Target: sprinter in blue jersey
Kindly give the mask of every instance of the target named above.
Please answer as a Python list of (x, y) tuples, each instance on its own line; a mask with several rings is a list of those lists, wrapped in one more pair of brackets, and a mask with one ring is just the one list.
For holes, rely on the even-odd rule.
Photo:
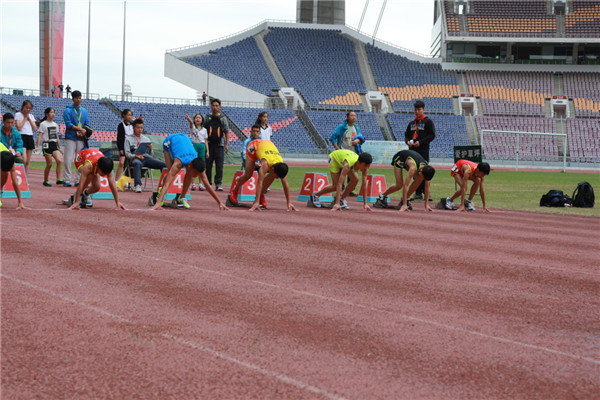
[[(182, 133), (169, 135), (163, 142), (163, 150), (168, 171), (163, 184), (164, 188), (169, 188), (175, 177), (179, 173), (183, 167), (186, 167), (186, 172), (181, 194), (177, 199), (178, 204), (185, 208), (191, 208), (184, 197), (194, 177), (200, 177), (207, 190), (219, 205), (219, 209), (228, 209), (218, 197), (215, 191), (212, 189), (205, 173), (205, 162), (198, 155), (189, 137)], [(159, 195), (153, 209), (159, 209), (168, 190), (164, 189)]]

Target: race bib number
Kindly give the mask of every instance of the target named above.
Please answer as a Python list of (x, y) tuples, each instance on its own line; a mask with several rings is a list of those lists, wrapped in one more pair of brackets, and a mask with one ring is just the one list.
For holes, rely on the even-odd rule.
[(49, 149), (49, 144), (48, 142), (44, 142), (42, 146), (42, 148), (46, 150)]
[(457, 173), (460, 171), (460, 170), (456, 164), (455, 163), (451, 169), (452, 172)]
[(254, 145), (250, 145), (252, 146), (248, 146), (247, 150), (249, 154), (254, 155), (256, 154), (256, 149), (255, 151)]
[(57, 137), (56, 127), (48, 127), (48, 136), (49, 140), (57, 140), (58, 136)]

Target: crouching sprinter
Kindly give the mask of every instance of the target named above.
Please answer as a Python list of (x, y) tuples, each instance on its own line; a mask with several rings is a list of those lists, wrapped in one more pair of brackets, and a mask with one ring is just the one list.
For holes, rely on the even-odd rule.
[[(484, 187), (484, 182), (485, 176), (489, 175), (491, 169), (489, 163), (483, 162), (478, 164), (468, 160), (461, 159), (456, 162), (451, 169), (451, 174), (458, 186), (458, 190), (450, 197), (446, 198), (444, 206), (448, 209), (456, 209), (452, 201), (461, 196), (461, 201), (457, 211), (474, 211), (475, 209), (472, 201), (479, 188), (483, 209), (486, 213), (491, 211), (486, 207), (486, 201)], [(467, 201), (465, 197), (469, 180), (473, 181)]]
[[(412, 207), (408, 199), (419, 187), (424, 180), (425, 184), (424, 187), (425, 195), (424, 197), (425, 201), (424, 206), (426, 211), (433, 211), (429, 205), (430, 189), (430, 182), (436, 171), (420, 154), (413, 150), (401, 150), (393, 156), (391, 164), (394, 168), (395, 184), (379, 195), (376, 204), (379, 208), (388, 208), (388, 195), (402, 189), (402, 198), (400, 211), (412, 210)], [(407, 170), (407, 175), (405, 181), (403, 178), (403, 170)]]
[(237, 206), (237, 196), (241, 187), (247, 180), (251, 178), (255, 169), (255, 163), (259, 162), (258, 180), (256, 188), (256, 198), (250, 210), (253, 211), (262, 208), (267, 208), (265, 193), (276, 178), (281, 179), (288, 211), (296, 211), (296, 207), (291, 203), (289, 187), (287, 180), (288, 166), (283, 161), (276, 146), (270, 140), (255, 139), (249, 143), (246, 152), (245, 174), (238, 179), (235, 187), (229, 196), (231, 203)]
[[(332, 178), (332, 183), (311, 196), (310, 201), (314, 207), (321, 207), (320, 196), (332, 192), (336, 192), (332, 210), (349, 209), (346, 199), (349, 194), (353, 191), (358, 182), (358, 171), (361, 171), (361, 191), (366, 194), (366, 177), (370, 166), (372, 162), (372, 156), (368, 153), (363, 152), (359, 155), (352, 151), (341, 149), (331, 152), (328, 159), (330, 173)], [(372, 211), (371, 207), (367, 204), (367, 197), (365, 194), (363, 205), (364, 209), (368, 211)], [(351, 180), (342, 193), (342, 185), (347, 175)]]
[(220, 200), (208, 181), (205, 171), (205, 163), (203, 159), (199, 157), (197, 151), (194, 147), (190, 138), (182, 133), (169, 135), (163, 142), (163, 149), (166, 165), (168, 172), (162, 185), (163, 189), (159, 194), (153, 209), (158, 209), (164, 205), (163, 201), (171, 184), (179, 172), (185, 167), (186, 171), (185, 177), (183, 183), (181, 195), (176, 198), (177, 205), (183, 208), (191, 208), (185, 199), (188, 189), (195, 177), (199, 177), (209, 193), (215, 200), (219, 206), (219, 210), (226, 210), (227, 208), (224, 203)]
[(117, 209), (125, 209), (122, 203), (120, 203), (115, 183), (113, 177), (113, 160), (107, 157), (100, 151), (96, 149), (84, 149), (77, 153), (74, 162), (77, 169), (80, 175), (80, 180), (71, 205), (70, 209), (88, 208), (92, 207), (91, 195), (100, 190), (100, 177), (106, 177), (108, 180), (109, 187), (114, 197)]

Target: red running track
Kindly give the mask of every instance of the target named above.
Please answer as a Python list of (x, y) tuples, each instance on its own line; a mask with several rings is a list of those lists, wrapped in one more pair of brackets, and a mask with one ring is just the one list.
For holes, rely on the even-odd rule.
[(146, 211), (147, 194), (123, 193), (122, 200), (131, 211), (115, 211), (111, 200), (96, 200), (93, 210), (68, 211), (56, 204), (74, 190), (32, 184), (33, 197), (25, 203), (39, 210), (14, 211), (15, 200), (6, 199), (0, 215), (2, 246), (1, 294), (2, 306), (2, 399), (311, 399), (315, 398), (350, 399), (594, 399), (600, 391), (600, 218), (497, 210), (492, 213), (423, 212), (421, 203), (410, 213), (382, 210), (366, 213), (356, 206), (344, 213), (306, 208), (298, 201), (299, 212), (285, 212), (282, 192), (274, 189), (267, 197), (271, 210), (252, 213), (242, 208), (220, 213), (209, 194), (192, 192), (192, 210)]

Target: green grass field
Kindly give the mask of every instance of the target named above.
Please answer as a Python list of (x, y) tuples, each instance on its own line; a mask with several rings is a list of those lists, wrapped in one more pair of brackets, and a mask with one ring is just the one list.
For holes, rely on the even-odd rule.
[[(579, 173), (512, 171), (493, 171), (485, 180), (485, 189), (489, 208), (497, 208), (566, 214), (573, 214), (600, 217), (600, 199), (597, 199), (595, 207), (590, 209), (578, 208), (555, 208), (539, 207), (540, 196), (553, 189), (561, 190), (571, 196), (578, 182), (587, 181), (596, 189), (596, 194), (600, 194), (600, 173)], [(454, 181), (447, 170), (439, 170), (432, 181), (431, 197), (436, 201), (443, 197), (448, 197), (455, 191)], [(311, 167), (291, 167), (288, 176), (288, 180), (291, 190), (295, 193), (299, 192), (306, 171), (328, 173), (328, 167)], [(385, 175), (388, 186), (394, 182), (393, 170), (389, 168), (372, 168), (369, 173)], [(235, 170), (240, 168), (237, 166), (224, 166), (224, 184), (229, 185)], [(45, 162), (31, 162), (32, 168), (37, 169), (44, 169)], [(399, 201), (401, 196), (399, 191), (390, 197)], [(481, 205), (480, 199), (476, 197), (474, 201), (477, 208)], [(273, 187), (278, 189), (281, 185), (276, 181)], [(154, 171), (156, 178), (160, 177), (158, 171)], [(55, 175), (51, 170), (51, 180)], [(293, 198), (297, 197), (297, 193)]]

